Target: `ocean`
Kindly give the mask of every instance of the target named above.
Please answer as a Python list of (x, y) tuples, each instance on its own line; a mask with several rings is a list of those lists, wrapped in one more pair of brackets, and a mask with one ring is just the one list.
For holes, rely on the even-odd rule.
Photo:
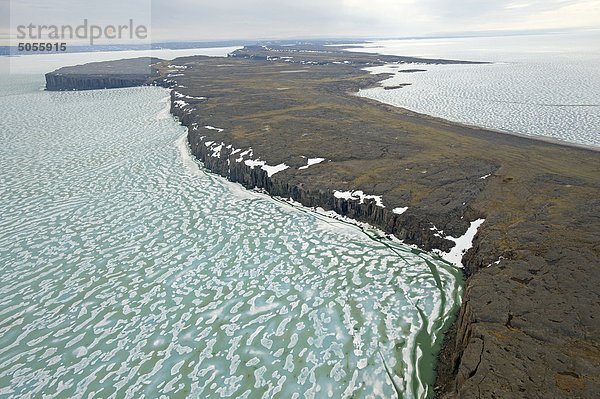
[(0, 397), (115, 397), (350, 398), (393, 397), (396, 392), (406, 397), (431, 398), (436, 348), (440, 345), (441, 333), (461, 302), (462, 272), (437, 257), (381, 237), (378, 232), (338, 221), (246, 189), (207, 172), (189, 153), (185, 129), (168, 113), (168, 90), (152, 87), (76, 92), (46, 92), (42, 73), (63, 65), (103, 59), (98, 55), (74, 54), (33, 65), (33, 57), (15, 60), (27, 74), (0, 75), (0, 138)]
[[(393, 77), (383, 83), (387, 86), (411, 84), (398, 89), (373, 88), (360, 91), (359, 95), (392, 105), (466, 124), (503, 131), (598, 147), (600, 142), (600, 34), (597, 30), (584, 33), (561, 33), (540, 35), (392, 40), (370, 42), (353, 50), (384, 54), (490, 62), (482, 65), (434, 65), (404, 64), (401, 69), (387, 66), (368, 69), (374, 73), (394, 73)], [(404, 73), (402, 69), (421, 69), (425, 72)]]

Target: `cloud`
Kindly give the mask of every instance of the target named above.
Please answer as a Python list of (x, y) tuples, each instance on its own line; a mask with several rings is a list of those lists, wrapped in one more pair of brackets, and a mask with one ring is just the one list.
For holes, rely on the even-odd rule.
[[(593, 0), (504, 0), (491, 1), (471, 0), (304, 0), (223, 0), (209, 1), (187, 0), (107, 0), (100, 2), (74, 2), (70, 0), (0, 0), (0, 5), (10, 4), (12, 13), (49, 24), (76, 23), (88, 18), (99, 24), (118, 23), (134, 18), (138, 23), (147, 23), (151, 16), (152, 40), (207, 40), (301, 38), (322, 37), (339, 38), (362, 37), (394, 37), (489, 30), (570, 28), (600, 26), (600, 2)], [(6, 19), (0, 22), (6, 30)]]
[(333, 37), (397, 37), (411, 35), (423, 35), (442, 32), (463, 32), (471, 30), (489, 30), (574, 28), (586, 26), (600, 26), (600, 7), (595, 0), (525, 0), (500, 0), (491, 2), (476, 0), (339, 0), (325, 1), (229, 0), (202, 2), (187, 0), (176, 0), (170, 1), (154, 0), (153, 5), (153, 26), (156, 37), (172, 35), (176, 26), (190, 33), (190, 38), (220, 39), (245, 38)]

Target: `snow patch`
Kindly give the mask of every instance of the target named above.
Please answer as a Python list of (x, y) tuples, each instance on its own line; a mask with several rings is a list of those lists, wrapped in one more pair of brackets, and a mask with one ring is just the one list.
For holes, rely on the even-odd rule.
[(177, 91), (174, 91), (174, 97), (176, 98), (187, 99), (200, 100), (204, 100), (207, 98), (205, 97), (195, 96), (191, 96), (183, 94)]
[(408, 207), (398, 207), (393, 209), (393, 213), (400, 215), (407, 211), (408, 209)]
[(351, 191), (347, 191), (343, 192), (339, 191), (335, 191), (334, 193), (334, 197), (336, 198), (348, 200), (352, 199), (356, 199), (358, 198), (353, 198), (352, 193)]
[(346, 192), (336, 191), (334, 193), (334, 197), (347, 200), (358, 200), (363, 203), (367, 200), (374, 200), (377, 206), (385, 208), (381, 196), (372, 195), (368, 195), (364, 194), (360, 189), (356, 191), (344, 191)]
[(447, 253), (440, 253), (443, 259), (459, 267), (464, 267), (462, 264), (462, 258), (465, 253), (472, 247), (473, 243), (473, 239), (477, 232), (479, 227), (484, 223), (485, 219), (477, 219), (471, 223), (469, 228), (463, 236), (457, 238), (450, 236), (444, 237), (447, 239), (455, 242), (455, 246)]
[(497, 265), (505, 258), (502, 256), (500, 256), (497, 261), (491, 263), (486, 266), (488, 267), (492, 267), (493, 265)]
[[(252, 148), (249, 148), (249, 149), (241, 153), (240, 152), (239, 158), (236, 159), (237, 164), (238, 163), (243, 161), (244, 156), (249, 155), (251, 158), (253, 154), (253, 152)], [(237, 151), (235, 151), (231, 154), (233, 154)]]
[(249, 160), (244, 161), (244, 164), (248, 166), (252, 169), (257, 166), (264, 166), (266, 163), (264, 161), (256, 160), (249, 159)]
[(188, 103), (182, 100), (176, 100), (175, 102), (174, 100), (174, 105), (175, 105), (180, 108), (182, 108), (189, 105)]
[(434, 226), (430, 228), (430, 230), (435, 232), (434, 235), (434, 236), (442, 238), (444, 238), (445, 234), (443, 230), (439, 230), (435, 225), (431, 225)]
[(215, 146), (211, 146), (212, 156), (213, 157), (219, 158), (221, 154), (221, 151), (224, 145), (224, 143), (220, 143), (222, 144)]
[(224, 129), (215, 127), (209, 125), (205, 125), (207, 126), (204, 126), (204, 128), (210, 130), (214, 130), (218, 132), (219, 132), (219, 133), (224, 131)]
[(265, 164), (260, 168), (266, 171), (269, 178), (270, 177), (274, 175), (274, 174), (280, 172), (289, 168), (285, 163), (281, 163), (281, 164), (275, 166), (271, 166)]
[(298, 170), (307, 169), (311, 166), (320, 163), (326, 160), (323, 158), (308, 158), (307, 163), (308, 164), (297, 169), (300, 169)]

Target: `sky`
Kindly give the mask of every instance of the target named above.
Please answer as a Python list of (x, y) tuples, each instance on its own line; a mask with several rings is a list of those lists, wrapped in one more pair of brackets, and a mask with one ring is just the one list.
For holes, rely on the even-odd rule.
[(80, 24), (84, 18), (99, 25), (126, 23), (130, 19), (150, 27), (151, 41), (198, 41), (306, 38), (391, 38), (488, 31), (580, 29), (600, 29), (600, 0), (499, 0), (495, 1), (477, 0), (328, 0), (229, 0), (209, 1), (187, 0), (109, 0), (98, 1), (50, 0), (0, 0), (0, 30), (3, 38), (15, 33), (15, 26), (21, 24)]

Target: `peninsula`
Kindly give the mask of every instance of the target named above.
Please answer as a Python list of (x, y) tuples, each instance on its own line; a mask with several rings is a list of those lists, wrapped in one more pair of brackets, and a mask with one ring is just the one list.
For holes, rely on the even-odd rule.
[(376, 85), (388, 75), (372, 75), (362, 70), (365, 66), (419, 62), (425, 70), (428, 64), (464, 62), (385, 56), (344, 51), (335, 47), (301, 45), (293, 46), (251, 46), (235, 52), (227, 58), (189, 57), (169, 61), (142, 59), (64, 68), (46, 75), (47, 90), (93, 89), (157, 84), (171, 89), (171, 111), (187, 129), (193, 154), (210, 170), (247, 187), (263, 189), (272, 195), (292, 199), (310, 207), (320, 207), (368, 223), (423, 249), (448, 253), (473, 225), (479, 226), (471, 247), (461, 258), (467, 280), (462, 306), (455, 325), (449, 329), (439, 357), (437, 391), (440, 397), (484, 398), (505, 397), (595, 397), (600, 390), (600, 263), (600, 151), (465, 126), (354, 96), (358, 89)]

